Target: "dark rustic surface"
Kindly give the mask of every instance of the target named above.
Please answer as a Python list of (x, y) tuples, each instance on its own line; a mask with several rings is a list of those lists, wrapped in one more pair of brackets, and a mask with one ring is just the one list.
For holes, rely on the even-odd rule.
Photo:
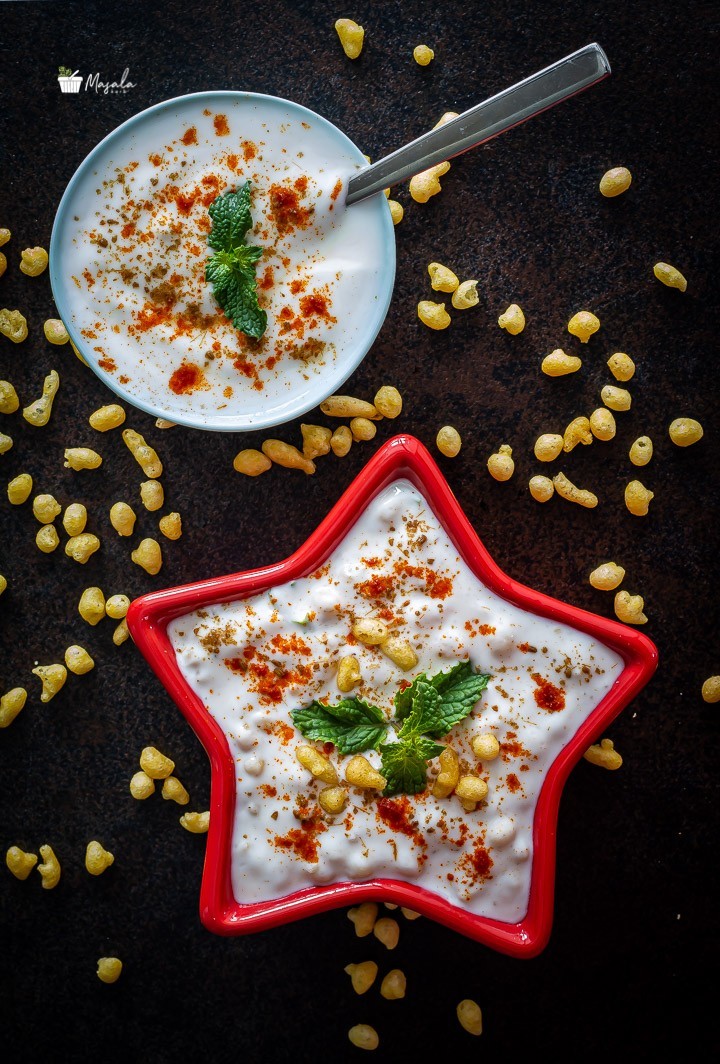
[[(7, 1061), (340, 1061), (354, 1057), (345, 1032), (354, 1022), (373, 1022), (381, 1035), (381, 1061), (477, 1053), (496, 1061), (534, 1050), (546, 1059), (588, 1059), (631, 1051), (644, 1060), (718, 1040), (707, 971), (716, 961), (717, 709), (700, 701), (700, 682), (720, 667), (718, 598), (717, 259), (713, 259), (718, 165), (716, 102), (708, 94), (718, 45), (712, 5), (673, 0), (445, 3), (187, 3), (163, 3), (3, 3), (0, 9), (0, 223), (13, 231), (0, 305), (24, 309), (32, 334), (19, 348), (0, 338), (0, 376), (13, 380), (24, 404), (39, 393), (44, 373), (56, 366), (63, 381), (50, 425), (37, 431), (16, 415), (0, 419), (16, 446), (0, 459), (3, 481), (24, 470), (62, 502), (84, 501), (104, 546), (86, 567), (36, 550), (31, 509), (0, 502), (0, 568), (11, 584), (0, 602), (1, 689), (24, 683), (31, 693), (23, 714), (0, 737), (0, 846), (53, 844), (64, 868), (59, 888), (42, 892), (37, 873), (22, 884), (0, 869), (0, 1036)], [(167, 505), (182, 512), (185, 531), (157, 579), (143, 576), (107, 522), (111, 502), (137, 498), (138, 472), (116, 433), (96, 439), (85, 420), (110, 394), (67, 348), (51, 348), (42, 337), (42, 321), (54, 313), (48, 276), (26, 279), (16, 268), (20, 248), (48, 242), (56, 205), (76, 166), (99, 139), (135, 112), (171, 96), (209, 88), (247, 89), (291, 97), (332, 119), (374, 158), (427, 128), (448, 108), (459, 110), (595, 38), (606, 48), (615, 72), (610, 81), (454, 163), (441, 196), (420, 207), (399, 191), (407, 216), (398, 230), (398, 284), (385, 327), (348, 389), (369, 398), (381, 383), (397, 383), (407, 402), (399, 427), (430, 443), (440, 424), (454, 422), (465, 438), (460, 458), (441, 462), (453, 489), (500, 566), (520, 580), (586, 608), (611, 615), (613, 598), (591, 590), (586, 575), (599, 561), (614, 556), (628, 571), (626, 586), (643, 594), (662, 662), (656, 678), (609, 730), (626, 763), (613, 775), (581, 762), (566, 785), (559, 821), (555, 923), (550, 946), (533, 962), (506, 959), (425, 920), (403, 925), (398, 949), (389, 956), (375, 940), (358, 943), (342, 910), (246, 939), (222, 940), (201, 929), (196, 912), (205, 841), (180, 830), (172, 803), (132, 801), (126, 789), (141, 747), (151, 742), (172, 755), (198, 809), (207, 808), (210, 772), (202, 747), (130, 643), (115, 649), (109, 620), (91, 630), (75, 612), (80, 592), (88, 583), (131, 594), (281, 559), (301, 543), (362, 466), (374, 445), (357, 446), (345, 460), (324, 459), (313, 478), (278, 470), (253, 483), (232, 473), (232, 455), (261, 439), (154, 429), (152, 419), (132, 412), (129, 419), (163, 454)], [(573, 453), (565, 471), (604, 500), (595, 513), (555, 501), (541, 508), (527, 494), (535, 436), (595, 407), (610, 352), (624, 349), (637, 360), (633, 412), (618, 416), (618, 439)], [(425, 268), (433, 258), (480, 280), (481, 304), (437, 335), (417, 323), (414, 305), (431, 294)], [(564, 323), (581, 306), (599, 313), (603, 330), (586, 346), (583, 371), (553, 382), (538, 373), (539, 357), (558, 345), (580, 354)], [(407, 971), (408, 997), (397, 1003), (353, 995), (341, 968), (366, 956)], [(72, 641), (88, 646), (98, 666), (44, 706), (31, 667), (60, 659)], [(645, 432), (655, 440), (656, 456), (640, 477), (657, 492), (648, 519), (633, 519), (622, 504), (629, 442)], [(62, 96), (55, 81), (59, 64), (115, 81), (126, 66), (136, 87), (125, 94)], [(338, 15), (355, 16), (367, 29), (366, 50), (354, 65), (343, 57), (332, 27)], [(95, 443), (106, 458), (100, 472), (77, 474), (62, 467), (63, 446)], [(666, 425), (681, 413), (703, 421), (705, 440), (685, 452), (670, 445)], [(476, 1043), (455, 1024), (454, 1006), (465, 995), (482, 1003), (487, 1031)], [(499, 486), (485, 472), (486, 456), (503, 441), (515, 447), (517, 476)], [(621, 163), (635, 174), (629, 195), (607, 202), (596, 191), (603, 170)], [(84, 845), (95, 836), (117, 855), (114, 868), (96, 881), (83, 870)], [(678, 264), (690, 281), (686, 295), (663, 288), (651, 276), (658, 258)], [(515, 339), (498, 330), (495, 318), (511, 300), (523, 305), (529, 326)], [(126, 964), (120, 983), (108, 988), (95, 978), (95, 958), (115, 951)], [(436, 47), (437, 59), (427, 70), (415, 66), (409, 53), (422, 40)], [(140, 529), (153, 535), (154, 517), (138, 508)], [(281, 434), (296, 441), (300, 428), (292, 423)]]

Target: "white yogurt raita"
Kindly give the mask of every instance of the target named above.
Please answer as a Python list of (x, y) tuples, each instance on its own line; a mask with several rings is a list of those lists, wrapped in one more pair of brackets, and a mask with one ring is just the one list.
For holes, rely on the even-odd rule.
[[(112, 383), (131, 398), (189, 423), (241, 429), (288, 419), (308, 392), (307, 408), (320, 379), (328, 384), (325, 396), (346, 377), (362, 355), (354, 356), (372, 321), (380, 322), (390, 293), (394, 252), (387, 205), (378, 198), (346, 209), (344, 201), (346, 180), (361, 167), (356, 150), (336, 129), (305, 110), (275, 99), (222, 93), (214, 107), (204, 94), (161, 106), (101, 146), (96, 166), (70, 188), (58, 234), (59, 306), (86, 353)], [(250, 180), (253, 224), (244, 241), (264, 249), (257, 270), (259, 300), (269, 321), (262, 339), (248, 338), (225, 317), (205, 276), (211, 221), (207, 209), (220, 193), (237, 190)]]
[[(533, 855), (533, 818), (539, 794), (551, 763), (618, 678), (624, 665), (618, 654), (585, 633), (515, 607), (489, 590), (467, 567), (423, 496), (403, 479), (378, 494), (323, 567), (310, 576), (277, 587), (267, 594), (203, 609), (174, 620), (167, 630), (183, 676), (225, 732), (236, 767), (237, 789), (232, 843), (232, 887), (238, 903), (265, 901), (320, 883), (388, 878), (413, 882), (477, 915), (512, 923), (522, 920), (528, 906)], [(488, 799), (468, 814), (455, 796), (435, 798), (430, 790), (439, 762), (429, 763), (428, 789), (419, 795), (388, 798), (350, 787), (345, 811), (334, 817), (322, 813), (316, 798), (322, 786), (296, 761), (295, 748), (308, 741), (293, 728), (290, 713), (316, 699), (338, 702), (337, 662), (350, 652), (358, 657), (363, 682), (352, 692), (381, 707), (390, 718), (398, 685), (421, 673), (433, 674), (466, 659), (493, 678), (471, 714), (443, 738), (460, 756), (461, 769), (487, 780)], [(392, 630), (411, 642), (419, 658), (416, 670), (403, 674), (378, 648), (359, 645), (350, 632), (354, 618), (381, 617)], [(496, 760), (478, 763), (470, 744), (474, 735), (494, 733), (502, 751)], [(342, 782), (347, 758), (325, 749)], [(371, 750), (364, 755), (379, 769), (380, 754)]]

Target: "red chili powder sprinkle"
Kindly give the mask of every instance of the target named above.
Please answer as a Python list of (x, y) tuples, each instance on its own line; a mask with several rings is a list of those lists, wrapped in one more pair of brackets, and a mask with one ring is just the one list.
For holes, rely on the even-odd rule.
[(276, 797), (277, 793), (277, 789), (273, 786), (268, 784), (263, 784), (258, 788), (263, 794), (266, 798), (271, 798)]
[(307, 656), (311, 655), (311, 649), (305, 641), (297, 634), (293, 633), (289, 636), (283, 636), (278, 633), (271, 638), (270, 643), (274, 648), (282, 653), (292, 653), (301, 654)]
[(196, 127), (192, 126), (186, 130), (181, 139), (185, 145), (198, 144), (197, 132)]
[(162, 156), (156, 153), (149, 155), (149, 160), (154, 166), (159, 167), (162, 163)]
[(270, 289), (274, 284), (274, 275), (272, 266), (267, 266), (262, 277), (258, 283), (258, 287), (264, 290)]
[(529, 643), (525, 642), (517, 645), (518, 650), (524, 653), (529, 653), (533, 649)]
[(235, 154), (229, 154), (227, 157), (227, 162), (229, 167), (233, 170), (237, 168), (238, 164), (238, 156)]
[(514, 793), (521, 789), (521, 784), (518, 778), (515, 774), (511, 773), (506, 776), (506, 783), (509, 790)]
[(233, 671), (246, 675), (250, 681), (249, 685), (251, 690), (256, 691), (264, 702), (278, 704), (282, 701), (285, 691), (293, 685), (308, 685), (313, 675), (311, 667), (306, 665), (298, 665), (296, 669), (284, 671), (271, 666), (262, 661), (252, 661), (248, 663), (247, 656), (244, 652), (244, 656), (225, 660), (225, 665)]
[(244, 141), (241, 146), (242, 146), (244, 160), (247, 162), (256, 157), (257, 151), (255, 144), (249, 141)]
[(454, 839), (449, 836), (443, 835), (443, 840), (459, 847), (464, 846), (469, 834), (469, 828), (465, 822), (461, 822), (458, 829), (458, 838)]
[(295, 731), (291, 726), (281, 721), (275, 721), (269, 728), (279, 739), (283, 745), (288, 745), (295, 737)]
[(424, 574), (424, 568), (420, 566), (413, 566), (406, 562), (396, 562), (394, 565), (394, 569), (397, 574), (413, 578), (423, 578)]
[(186, 216), (190, 213), (199, 195), (200, 194), (196, 191), (188, 195), (186, 195), (179, 193), (174, 197), (177, 207), (180, 213)]
[(305, 324), (300, 317), (296, 317), (289, 319), (287, 317), (282, 311), (280, 317), (285, 319), (281, 325), (281, 333), (285, 334), (291, 331), (294, 331), (298, 338), (302, 339), (304, 337), (305, 329)]
[(306, 282), (301, 280), (293, 280), (290, 284), (290, 290), (292, 294), (297, 294), (305, 289), (306, 285)]
[(380, 798), (377, 803), (377, 812), (380, 819), (394, 831), (404, 834), (423, 850), (427, 847), (427, 841), (417, 828), (417, 821), (413, 818), (411, 805), (406, 795), (393, 799)]
[(494, 863), (488, 852), (482, 842), (478, 842), (472, 852), (464, 855), (460, 862), (464, 872), (469, 875), (472, 880), (485, 880), (489, 878)]
[(291, 232), (293, 228), (307, 228), (314, 212), (313, 207), (302, 207), (297, 191), (280, 185), (272, 185), (269, 190), (271, 212), (278, 230), (281, 235)]
[(227, 117), (223, 114), (216, 114), (213, 120), (216, 136), (224, 136), (229, 135), (230, 132)]
[(451, 594), (453, 587), (453, 580), (447, 577), (440, 577), (437, 572), (427, 567), (413, 566), (406, 562), (396, 562), (394, 566), (395, 572), (406, 577), (424, 579), (426, 586), (426, 590), (430, 597), (441, 599), (445, 599)]
[(339, 194), (342, 189), (342, 183), (341, 179), (338, 179), (330, 195), (331, 200), (335, 201)]
[(92, 287), (95, 283), (95, 279), (87, 268), (83, 270), (83, 276), (87, 283), (88, 287)]
[(561, 689), (535, 672), (531, 677), (539, 689), (534, 692), (535, 700), (539, 708), (544, 709), (549, 712), (556, 712), (565, 709), (565, 694)]
[(233, 361), (233, 365), (241, 374), (249, 379), (257, 378), (257, 371), (255, 366), (249, 362), (239, 358)]
[(99, 360), (98, 363), (99, 366), (104, 369), (108, 372), (113, 372), (117, 369), (116, 364), (111, 357), (108, 356), (104, 358)]
[(314, 293), (302, 297), (300, 301), (300, 307), (303, 317), (308, 318), (316, 317), (325, 319), (326, 321), (335, 322), (336, 320), (329, 312), (327, 299), (315, 291)]
[(200, 368), (193, 364), (186, 364), (182, 365), (174, 371), (169, 380), (169, 387), (172, 392), (176, 394), (187, 394), (193, 391), (199, 387), (204, 383), (204, 376)]
[(515, 740), (500, 743), (500, 750), (503, 760), (508, 760), (513, 757), (527, 757), (531, 756), (529, 751), (525, 749), (519, 741)]
[(201, 181), (202, 185), (209, 191), (202, 196), (202, 204), (207, 207), (214, 201), (220, 191), (221, 183), (224, 184), (218, 176), (210, 174), (203, 177)]
[(523, 752), (522, 743), (518, 743), (517, 738), (511, 743), (503, 743), (499, 746), (503, 756), (503, 759), (508, 758), (519, 758), (521, 753)]
[(136, 227), (134, 223), (128, 222), (122, 227), (121, 231), (121, 235), (123, 239), (127, 239), (134, 234)]
[(385, 597), (391, 593), (394, 588), (394, 578), (390, 576), (377, 575), (368, 580), (355, 584), (355, 588), (359, 594), (368, 599), (379, 599)]
[(275, 846), (288, 851), (292, 851), (303, 860), (313, 864), (318, 862), (318, 845), (317, 835), (325, 831), (327, 827), (321, 822), (308, 821), (299, 828), (292, 829), (284, 836), (275, 836), (274, 841)]
[(432, 569), (426, 569), (426, 577), (427, 589), (430, 597), (441, 599), (445, 599), (451, 594), (453, 587), (453, 583), (451, 579), (446, 577), (440, 577)]
[(146, 301), (141, 311), (137, 312), (135, 316), (137, 327), (144, 332), (160, 324), (164, 324), (170, 321), (172, 314), (172, 306), (169, 302), (163, 305), (155, 306)]

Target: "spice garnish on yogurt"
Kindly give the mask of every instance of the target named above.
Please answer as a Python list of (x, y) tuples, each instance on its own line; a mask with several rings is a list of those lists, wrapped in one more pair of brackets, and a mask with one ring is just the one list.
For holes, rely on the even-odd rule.
[[(452, 728), (471, 713), (489, 679), (488, 675), (478, 674), (468, 660), (430, 677), (420, 674), (408, 685), (403, 683), (394, 697), (395, 718), (387, 719), (380, 708), (357, 698), (345, 698), (335, 705), (315, 701), (291, 714), (294, 725), (304, 736), (319, 741), (329, 741), (343, 754), (378, 749), (382, 756), (380, 772), (386, 782), (382, 792), (386, 797), (401, 793), (418, 794), (427, 788), (427, 762), (441, 755), (446, 748), (434, 740), (447, 736)], [(386, 742), (390, 727), (396, 732), (395, 742)]]
[(152, 109), (126, 131), (113, 136), (68, 194), (66, 219), (56, 248), (62, 264), (63, 316), (90, 358), (131, 398), (177, 415), (173, 420), (253, 423), (255, 411), (284, 408), (344, 368), (347, 354), (377, 314), (388, 251), (385, 213), (372, 203), (346, 208), (340, 192), (362, 164), (355, 148), (321, 118), (301, 122), (292, 104), (230, 94), (220, 113), (191, 98)]
[(402, 478), (376, 495), (325, 563), (308, 575), (249, 598), (207, 606), (171, 621), (167, 631), (182, 675), (225, 734), (235, 767), (236, 795), (232, 840), (231, 882), (238, 903), (269, 901), (317, 884), (384, 879), (412, 882), (476, 915), (516, 923), (527, 913), (533, 861), (533, 822), (538, 799), (550, 766), (611, 688), (624, 667), (621, 657), (590, 634), (522, 609), (494, 593), (469, 568), (422, 494)]

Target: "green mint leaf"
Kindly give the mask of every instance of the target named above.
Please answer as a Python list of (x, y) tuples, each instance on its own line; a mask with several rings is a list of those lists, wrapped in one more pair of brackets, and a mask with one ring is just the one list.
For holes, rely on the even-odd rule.
[(244, 242), (245, 235), (252, 225), (250, 193), (250, 182), (246, 182), (239, 190), (222, 193), (210, 204), (208, 210), (212, 223), (212, 230), (208, 238), (208, 245), (216, 251), (232, 251)]
[(380, 771), (387, 781), (383, 794), (389, 796), (400, 794), (415, 794), (425, 790), (427, 783), (427, 760), (412, 742), (398, 742), (380, 746), (382, 762)]
[(260, 248), (243, 248), (245, 252), (258, 252), (254, 259), (246, 254), (239, 258), (233, 253), (221, 252), (213, 256), (206, 264), (206, 280), (213, 285), (213, 293), (218, 303), (236, 328), (250, 336), (259, 339), (265, 332), (267, 325), (267, 313), (258, 305), (256, 279), (251, 262), (257, 262), (262, 252)]
[(382, 757), (381, 770), (387, 781), (383, 794), (389, 796), (400, 794), (415, 794), (425, 790), (427, 783), (427, 761), (443, 752), (445, 747), (423, 736), (414, 736), (395, 743), (380, 745)]
[(427, 733), (436, 738), (440, 738), (445, 735), (458, 723), (470, 714), (477, 703), (482, 693), (486, 688), (490, 678), (488, 674), (473, 673), (464, 676), (452, 685), (446, 685), (440, 692), (440, 701), (439, 712), (442, 723), (437, 727), (429, 728)]
[(444, 744), (437, 743), (427, 736), (418, 736), (413, 741), (414, 746), (418, 753), (427, 760), (433, 759), (439, 756), (446, 748)]
[(465, 660), (452, 667), (448, 672), (440, 672), (430, 678), (424, 673), (417, 676), (409, 686), (395, 694), (394, 701), (397, 716), (401, 721), (411, 712), (413, 701), (417, 691), (418, 683), (429, 683), (440, 693), (468, 675), (473, 675), (474, 671), (469, 660)]
[[(431, 677), (420, 673), (407, 688), (395, 694), (396, 719), (389, 723), (379, 708), (355, 697), (343, 699), (336, 705), (328, 705), (315, 701), (291, 714), (293, 722), (300, 732), (309, 739), (334, 743), (341, 753), (358, 753), (376, 746), (382, 754), (381, 770), (387, 781), (383, 795), (417, 794), (427, 787), (427, 762), (441, 754), (445, 747), (434, 740), (445, 735), (459, 722), (470, 714), (489, 682), (489, 675), (475, 672), (471, 661), (467, 660)], [(396, 742), (383, 743), (391, 723), (396, 727), (398, 738)]]
[(206, 263), (205, 278), (212, 285), (215, 299), (236, 328), (258, 340), (267, 329), (267, 313), (258, 305), (256, 266), (263, 253), (263, 248), (244, 244), (243, 239), (252, 225), (249, 181), (238, 190), (224, 193), (217, 197), (209, 207), (212, 228), (207, 244), (216, 252)]
[(247, 245), (240, 245), (230, 252), (222, 251), (213, 257), (229, 265), (246, 280), (252, 283), (256, 281), (255, 272), (255, 266), (263, 254), (263, 248)]
[(415, 735), (419, 736), (428, 732), (436, 731), (442, 727), (443, 721), (440, 711), (441, 698), (436, 689), (429, 683), (419, 678), (415, 685), (415, 692), (412, 698), (411, 711), (405, 718), (398, 734), (401, 739)]
[(342, 699), (336, 706), (325, 705), (315, 700), (306, 707), (292, 711), (291, 716), (295, 727), (308, 739), (333, 743), (341, 753), (358, 753), (377, 746), (386, 735), (387, 721), (381, 710), (359, 698)]
[(421, 674), (415, 678), (410, 686), (396, 693), (394, 700), (397, 719), (404, 721), (412, 713), (419, 686), (429, 684), (438, 694), (440, 699), (438, 724), (423, 730), (437, 738), (442, 737), (456, 724), (470, 713), (491, 677), (486, 674), (476, 673), (470, 661), (466, 660), (452, 667), (449, 671), (438, 673), (431, 677)]

